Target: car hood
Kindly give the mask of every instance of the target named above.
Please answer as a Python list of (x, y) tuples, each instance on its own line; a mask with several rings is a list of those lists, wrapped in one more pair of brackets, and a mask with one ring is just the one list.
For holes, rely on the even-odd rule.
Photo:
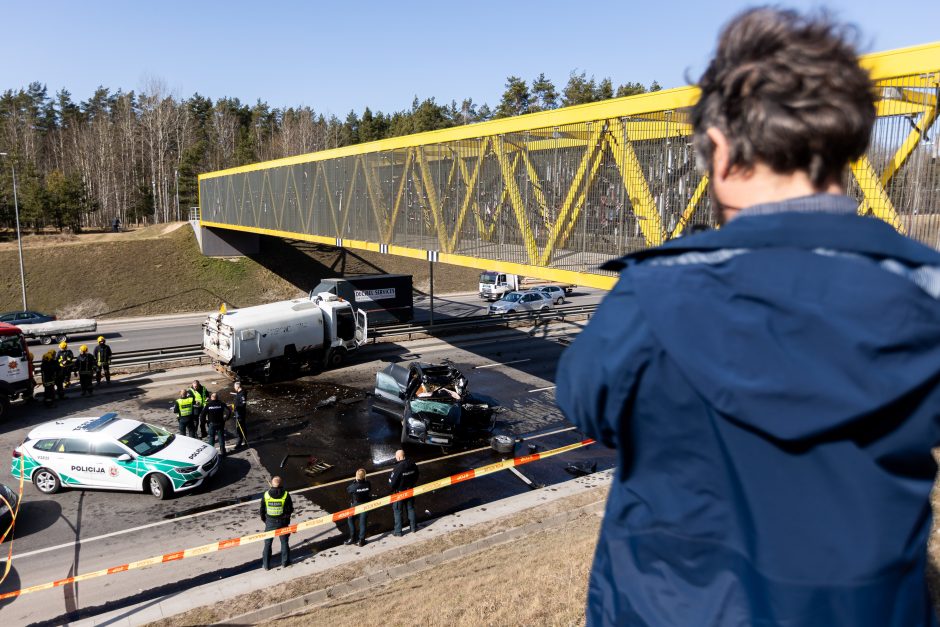
[(176, 462), (189, 463), (197, 466), (208, 462), (217, 455), (216, 449), (198, 439), (180, 435), (176, 435), (170, 445), (154, 454), (143, 458), (152, 460), (158, 459)]

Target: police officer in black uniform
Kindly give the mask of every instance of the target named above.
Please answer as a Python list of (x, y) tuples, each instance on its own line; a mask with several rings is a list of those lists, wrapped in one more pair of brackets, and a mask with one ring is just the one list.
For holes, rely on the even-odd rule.
[[(361, 468), (356, 471), (355, 481), (347, 486), (347, 490), (350, 500), (350, 506), (354, 507), (371, 501), (371, 484), (366, 478), (366, 470)], [(358, 538), (358, 546), (363, 547), (366, 543), (367, 512), (363, 512), (355, 516), (351, 516), (347, 518), (349, 537), (345, 542), (346, 545), (350, 545), (356, 542), (356, 534), (354, 518), (358, 518), (359, 529)]]
[(237, 435), (237, 439), (236, 448), (248, 445), (245, 429), (246, 425), (248, 396), (247, 391), (243, 389), (241, 383), (237, 381), (234, 384), (234, 390), (232, 407), (234, 416)]
[(179, 398), (174, 401), (173, 406), (173, 412), (178, 416), (179, 431), (180, 435), (184, 435), (195, 438), (196, 432), (194, 409), (194, 401), (191, 395), (189, 395), (185, 389), (180, 391)]
[(220, 457), (224, 459), (226, 455), (225, 436), (225, 422), (231, 415), (231, 411), (229, 407), (217, 398), (217, 393), (213, 392), (210, 396), (209, 400), (202, 409), (200, 416), (200, 423), (208, 425), (208, 443), (213, 446), (218, 436), (219, 444)]
[[(260, 504), (260, 516), (265, 525), (265, 531), (276, 530), (290, 525), (290, 518), (293, 512), (293, 507), (290, 494), (281, 485), (281, 479), (278, 475), (271, 479), (271, 488), (264, 494)], [(290, 534), (280, 535), (280, 554), (282, 567), (290, 566), (290, 554), (288, 540)], [(265, 570), (269, 570), (269, 563), (272, 548), (273, 538), (264, 539), (262, 559), (262, 565)]]
[[(395, 456), (397, 462), (389, 478), (389, 485), (392, 494), (412, 488), (418, 483), (419, 471), (414, 461), (406, 458), (404, 450), (397, 450)], [(394, 536), (402, 536), (402, 510), (406, 509), (412, 534), (417, 531), (416, 515), (413, 497), (392, 503), (394, 519)]]

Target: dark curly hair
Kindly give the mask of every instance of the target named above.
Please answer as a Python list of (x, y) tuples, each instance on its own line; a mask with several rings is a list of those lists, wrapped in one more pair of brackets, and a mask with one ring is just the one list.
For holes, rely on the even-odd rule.
[(805, 17), (793, 11), (765, 7), (748, 10), (735, 17), (722, 31), (714, 57), (698, 83), (702, 95), (692, 111), (694, 148), (705, 165), (711, 166), (712, 144), (705, 132), (710, 126), (720, 129), (729, 139), (731, 165), (749, 167), (761, 161), (777, 172), (807, 171), (814, 185), (820, 186), (826, 181), (840, 176), (848, 162), (861, 156), (867, 147), (875, 117), (874, 86), (866, 70), (860, 68), (854, 45), (857, 35), (855, 28), (836, 24), (825, 14), (815, 17)]

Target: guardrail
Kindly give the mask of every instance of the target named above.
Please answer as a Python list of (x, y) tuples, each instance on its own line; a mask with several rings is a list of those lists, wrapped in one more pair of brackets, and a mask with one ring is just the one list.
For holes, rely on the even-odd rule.
[[(555, 320), (563, 320), (571, 318), (590, 318), (598, 305), (575, 305), (555, 308), (544, 312), (523, 312), (498, 315), (487, 315), (438, 320), (432, 325), (428, 323), (414, 324), (389, 324), (379, 325), (370, 329), (369, 337), (374, 341), (395, 337), (412, 337), (416, 335), (433, 335), (445, 332), (485, 328), (520, 326), (526, 324), (540, 324)], [(111, 363), (111, 368), (149, 366), (193, 359), (209, 359), (204, 353), (201, 344), (194, 344), (153, 349), (120, 352), (115, 354)], [(33, 361), (34, 371), (38, 373), (41, 360)]]

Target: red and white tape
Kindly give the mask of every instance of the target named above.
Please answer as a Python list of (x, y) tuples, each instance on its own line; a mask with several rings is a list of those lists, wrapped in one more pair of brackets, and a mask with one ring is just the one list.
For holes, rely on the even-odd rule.
[[(278, 529), (219, 541), (200, 546), (160, 555), (133, 562), (28, 587), (0, 594), (0, 600), (12, 598), (27, 594), (55, 588), (104, 576), (208, 554), (253, 543), (287, 534), (292, 534), (319, 526), (340, 521), (352, 516), (379, 508), (396, 502), (503, 470), (519, 466), (574, 450), (594, 443), (594, 439), (586, 439), (579, 442), (542, 452), (506, 460), (463, 472), (387, 496), (357, 506)], [(7, 569), (13, 560), (7, 559)]]

